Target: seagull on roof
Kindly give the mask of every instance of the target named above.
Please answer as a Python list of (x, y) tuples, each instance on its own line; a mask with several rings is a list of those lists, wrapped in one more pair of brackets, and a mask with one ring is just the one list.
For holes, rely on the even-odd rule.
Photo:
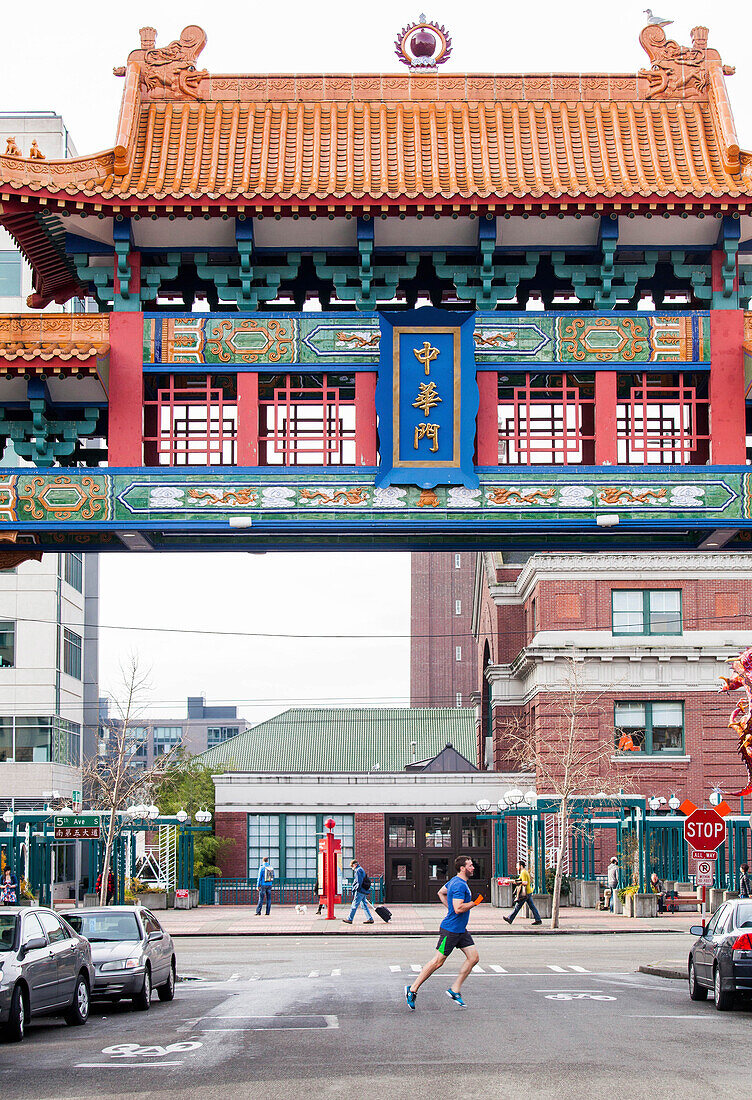
[(659, 16), (653, 15), (651, 9), (644, 9), (644, 13), (647, 16), (649, 25), (667, 26), (671, 24), (674, 20), (667, 20), (664, 18)]

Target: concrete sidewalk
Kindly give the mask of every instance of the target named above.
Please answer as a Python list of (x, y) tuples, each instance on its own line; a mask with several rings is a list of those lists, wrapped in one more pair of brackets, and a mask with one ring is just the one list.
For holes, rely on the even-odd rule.
[[(316, 916), (316, 905), (308, 905), (304, 914), (291, 905), (273, 906), (270, 916), (256, 915), (254, 906), (204, 906), (191, 910), (169, 910), (158, 914), (160, 921), (171, 934), (183, 936), (232, 935), (357, 935), (430, 935), (435, 935), (447, 909), (439, 905), (391, 905), (392, 919), (387, 925), (376, 916), (374, 925), (365, 925), (360, 910), (353, 925), (342, 923), (350, 906), (336, 906), (336, 921)], [(671, 914), (652, 918), (628, 918), (594, 910), (568, 907), (561, 910), (559, 929), (554, 932), (549, 929), (550, 920), (545, 919), (541, 927), (533, 927), (528, 917), (519, 914), (511, 928), (502, 919), (509, 912), (483, 904), (471, 913), (469, 930), (475, 935), (502, 935), (580, 933), (607, 934), (626, 933), (686, 932), (701, 919), (698, 913)]]
[(654, 963), (641, 965), (638, 967), (638, 971), (642, 973), (665, 978), (679, 980), (687, 980), (688, 976), (688, 968), (686, 960), (661, 960)]

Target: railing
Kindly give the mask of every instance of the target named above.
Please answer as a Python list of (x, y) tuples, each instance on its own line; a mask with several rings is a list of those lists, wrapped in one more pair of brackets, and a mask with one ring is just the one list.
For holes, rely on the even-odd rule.
[[(249, 905), (257, 903), (258, 897), (256, 879), (224, 878), (205, 877), (199, 880), (199, 904), (208, 905)], [(318, 885), (316, 880), (302, 879), (287, 879), (274, 882), (271, 889), (273, 904), (318, 904)], [(370, 897), (375, 904), (381, 904), (384, 899), (384, 877), (373, 877)], [(350, 895), (349, 883), (345, 883), (345, 899), (349, 901)]]

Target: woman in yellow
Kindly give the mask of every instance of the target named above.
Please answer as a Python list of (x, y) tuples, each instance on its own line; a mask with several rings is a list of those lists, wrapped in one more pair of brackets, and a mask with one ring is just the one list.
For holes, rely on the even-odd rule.
[(524, 905), (527, 905), (533, 919), (532, 923), (539, 926), (542, 922), (539, 913), (532, 900), (532, 882), (530, 873), (526, 866), (525, 861), (519, 860), (518, 865), (518, 875), (515, 881), (517, 887), (515, 905), (509, 916), (503, 918), (510, 926)]

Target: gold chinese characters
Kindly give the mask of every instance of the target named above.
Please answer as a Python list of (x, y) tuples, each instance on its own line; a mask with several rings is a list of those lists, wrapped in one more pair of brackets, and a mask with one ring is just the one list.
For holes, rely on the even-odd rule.
[(417, 449), (420, 440), (424, 438), (431, 441), (431, 451), (435, 453), (438, 449), (438, 440), (439, 424), (427, 424), (423, 423), (416, 426), (414, 436), (414, 448)]
[[(437, 391), (435, 381), (419, 383), (417, 399), (412, 403), (413, 407), (421, 410), (426, 418), (431, 410), (443, 400)], [(438, 449), (438, 442), (439, 424), (425, 423), (416, 426), (414, 434), (414, 449), (418, 449), (420, 440), (425, 439), (431, 443), (431, 451), (435, 453)], [(426, 340), (421, 348), (413, 349), (416, 359), (423, 365), (425, 374), (429, 376), (431, 363), (439, 357), (440, 351)]]

